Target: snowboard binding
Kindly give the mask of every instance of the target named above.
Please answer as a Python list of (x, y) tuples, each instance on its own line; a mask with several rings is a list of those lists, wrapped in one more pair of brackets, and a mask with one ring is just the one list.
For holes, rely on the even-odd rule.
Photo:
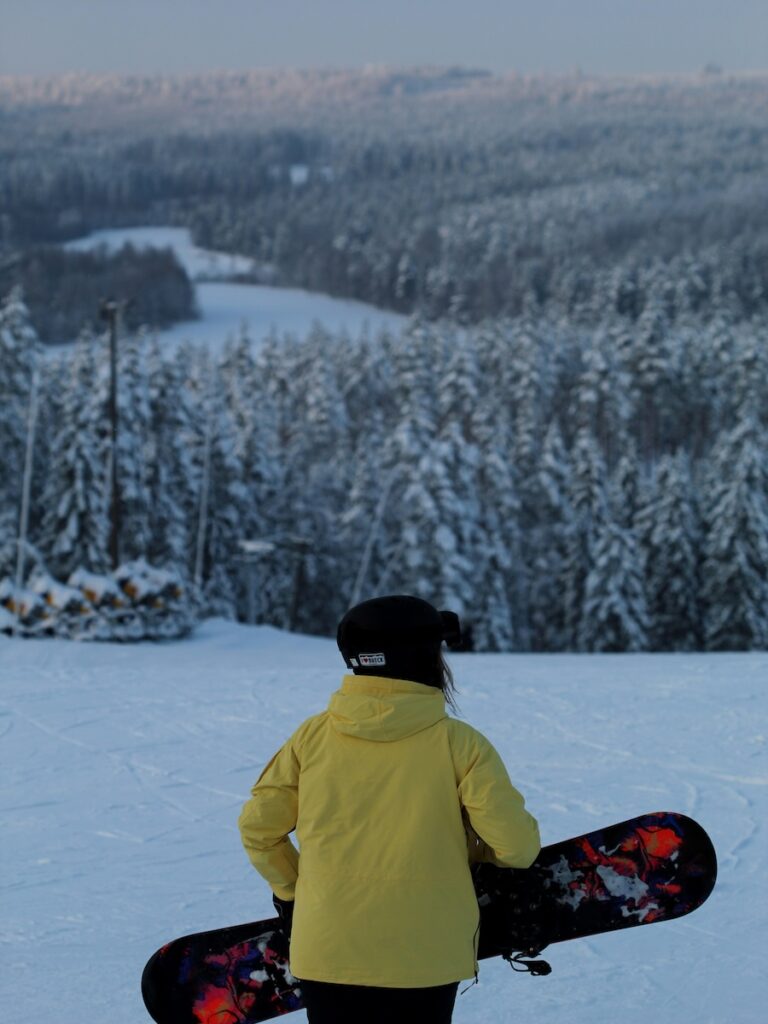
[[(552, 971), (551, 965), (547, 961), (535, 959), (540, 956), (541, 951), (532, 949), (521, 952), (515, 953), (511, 951), (503, 952), (502, 957), (510, 966), (512, 970), (518, 973), (529, 973), (534, 976), (544, 976), (549, 975)], [(523, 959), (527, 957), (532, 959)]]

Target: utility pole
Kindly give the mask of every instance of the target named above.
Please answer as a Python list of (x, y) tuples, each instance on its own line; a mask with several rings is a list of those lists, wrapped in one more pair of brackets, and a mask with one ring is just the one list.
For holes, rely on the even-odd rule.
[(118, 320), (121, 310), (121, 304), (113, 299), (103, 300), (101, 307), (101, 316), (109, 324), (110, 368), (109, 412), (111, 427), (111, 449), (110, 472), (111, 479), (110, 520), (110, 556), (113, 570), (118, 568), (120, 561), (120, 500), (118, 466), (118, 413), (117, 390), (117, 344)]
[(208, 524), (208, 511), (210, 496), (212, 446), (214, 426), (213, 385), (209, 396), (203, 452), (203, 464), (201, 482), (194, 576), (195, 583), (198, 588), (202, 588), (205, 550), (205, 536)]

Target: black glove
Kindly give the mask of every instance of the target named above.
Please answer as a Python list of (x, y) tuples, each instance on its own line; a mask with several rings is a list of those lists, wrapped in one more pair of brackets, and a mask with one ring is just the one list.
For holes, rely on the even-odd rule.
[(291, 935), (294, 901), (282, 900), (273, 894), (272, 900), (276, 911), (280, 920), (280, 925), (285, 937), (289, 940)]

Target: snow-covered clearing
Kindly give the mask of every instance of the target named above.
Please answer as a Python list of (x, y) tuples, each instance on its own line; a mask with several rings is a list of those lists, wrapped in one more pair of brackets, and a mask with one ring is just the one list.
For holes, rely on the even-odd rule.
[(149, 226), (123, 229), (105, 229), (66, 243), (65, 249), (87, 251), (103, 246), (110, 253), (129, 243), (136, 248), (171, 248), (193, 282), (201, 316), (199, 320), (180, 323), (156, 335), (163, 346), (177, 346), (185, 341), (217, 347), (238, 336), (244, 327), (254, 342), (261, 342), (271, 331), (303, 338), (317, 322), (331, 332), (345, 331), (355, 338), (366, 329), (373, 336), (385, 329), (399, 332), (406, 321), (405, 317), (358, 301), (341, 299), (299, 289), (226, 282), (225, 278), (248, 273), (253, 269), (253, 261), (247, 257), (203, 249), (194, 245), (187, 229)]
[[(2, 993), (14, 1019), (47, 1024), (147, 1022), (138, 987), (142, 965), (157, 946), (178, 934), (271, 915), (269, 891), (247, 863), (235, 828), (240, 806), (262, 765), (303, 718), (323, 708), (344, 671), (334, 642), (209, 620), (191, 640), (163, 644), (118, 645), (0, 638), (0, 735), (2, 739)], [(494, 741), (540, 822), (545, 843), (646, 811), (672, 808), (696, 817), (712, 835), (720, 858), (720, 881), (708, 903), (687, 919), (549, 948), (550, 978), (515, 976), (501, 960), (481, 963), (480, 984), (458, 999), (455, 1024), (640, 1024), (656, 1018), (684, 1024), (759, 1024), (768, 1003), (768, 902), (766, 821), (768, 817), (768, 653), (689, 655), (465, 655), (452, 657), (463, 714)]]

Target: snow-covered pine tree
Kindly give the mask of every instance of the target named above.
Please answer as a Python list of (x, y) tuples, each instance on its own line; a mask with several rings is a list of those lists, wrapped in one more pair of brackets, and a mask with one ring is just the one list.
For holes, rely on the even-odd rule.
[(570, 410), (572, 422), (590, 429), (600, 449), (605, 453), (610, 442), (611, 431), (615, 425), (611, 420), (609, 413), (609, 406), (612, 390), (616, 383), (608, 357), (602, 332), (598, 331), (590, 335), (581, 354), (582, 365), (573, 389)]
[(438, 430), (450, 423), (458, 424), (464, 436), (473, 441), (479, 441), (475, 429), (478, 413), (488, 408), (488, 396), (482, 382), (476, 347), (469, 338), (447, 328), (443, 335), (445, 343), (445, 361), (438, 364), (435, 369), (437, 380), (437, 406)]
[(599, 425), (598, 440), (605, 455), (607, 466), (612, 469), (616, 464), (621, 453), (634, 443), (631, 428), (636, 399), (633, 395), (631, 374), (622, 349), (628, 338), (626, 331), (621, 328), (610, 329), (597, 331), (594, 340), (604, 355), (605, 361), (600, 378), (600, 389), (603, 402), (603, 410)]
[(689, 455), (693, 466), (710, 446), (710, 422), (714, 412), (715, 394), (713, 384), (710, 378), (710, 357), (706, 335), (699, 326), (677, 319), (673, 342), (674, 350), (675, 374), (682, 400), (677, 410), (676, 441), (671, 447), (682, 445)]
[(682, 256), (679, 266), (679, 272), (674, 284), (675, 292), (674, 303), (678, 319), (682, 317), (690, 320), (702, 306), (709, 303), (712, 283), (706, 265), (699, 259), (687, 252)]
[(194, 358), (192, 350), (182, 347), (172, 354), (164, 354), (154, 338), (148, 352), (149, 378), (148, 394), (151, 430), (147, 456), (147, 486), (151, 501), (149, 525), (150, 529), (148, 559), (152, 565), (177, 572), (186, 583), (193, 577), (195, 510), (200, 489), (195, 486), (194, 448), (196, 436), (194, 424), (200, 410), (193, 404), (193, 395), (186, 385), (190, 359)]
[[(641, 477), (636, 444), (630, 440), (626, 449), (620, 456), (607, 485), (605, 515), (600, 516), (590, 549), (590, 569), (585, 586), (584, 612), (581, 624), (581, 648), (589, 650), (613, 649), (645, 650), (650, 626), (645, 588), (645, 552), (639, 542), (635, 524), (641, 493), (646, 483)], [(607, 635), (601, 636), (601, 621)]]
[(30, 521), (30, 540), (37, 544), (43, 536), (43, 520), (45, 511), (44, 496), (53, 459), (52, 452), (54, 440), (64, 419), (64, 400), (71, 371), (71, 364), (74, 353), (74, 345), (55, 352), (49, 351), (38, 361), (39, 377), (39, 394), (37, 428), (35, 432)]
[(569, 488), (568, 501), (573, 513), (573, 525), (566, 535), (566, 560), (562, 579), (567, 643), (569, 649), (580, 650), (580, 626), (584, 609), (586, 578), (591, 570), (595, 535), (607, 516), (606, 471), (604, 459), (590, 429), (584, 425), (578, 430), (570, 456)]
[[(381, 563), (374, 567), (370, 582), (374, 593), (390, 590), (415, 588), (417, 579), (422, 579), (420, 595), (426, 597), (429, 588), (425, 575), (425, 551), (418, 548), (422, 539), (421, 520), (431, 500), (421, 481), (426, 466), (421, 462), (426, 456), (434, 460), (438, 426), (437, 376), (433, 367), (429, 333), (426, 327), (416, 324), (388, 349), (392, 372), (390, 399), (389, 429), (380, 458), (380, 475), (383, 486), (392, 488), (383, 520), (380, 545)], [(427, 519), (434, 524), (436, 511), (430, 510)]]
[(340, 560), (344, 553), (339, 550), (335, 513), (342, 505), (352, 477), (352, 439), (341, 387), (343, 368), (339, 359), (339, 347), (324, 330), (316, 325), (295, 352), (287, 382), (291, 419), (285, 446), (285, 491), (281, 505), (282, 532), (287, 536), (300, 539), (307, 547), (306, 555), (294, 554), (291, 559), (296, 563), (291, 580), (292, 619), (296, 627), (315, 632), (331, 629), (337, 620), (338, 600), (337, 580)]
[(531, 531), (529, 541), (536, 553), (533, 567), (530, 603), (531, 645), (534, 651), (560, 651), (568, 648), (564, 581), (569, 551), (573, 549), (574, 514), (570, 498), (572, 487), (570, 479), (571, 466), (557, 421), (553, 419), (548, 428), (537, 473), (538, 495), (538, 521)]
[[(301, 403), (294, 391), (298, 343), (294, 338), (281, 338), (271, 331), (254, 355), (255, 389), (251, 406), (254, 434), (246, 444), (245, 464), (246, 484), (251, 494), (250, 502), (258, 502), (259, 507), (252, 511), (259, 521), (250, 521), (248, 539), (272, 543), (291, 536), (303, 536), (293, 508), (294, 480), (301, 476), (302, 468), (291, 465), (291, 449), (295, 433), (301, 430)], [(286, 628), (290, 625), (297, 565), (295, 557), (283, 548), (273, 547), (271, 553), (265, 550), (258, 563), (258, 620)], [(249, 477), (253, 469), (248, 452), (252, 452), (260, 476), (258, 487), (263, 497), (254, 498)]]
[(535, 518), (535, 469), (539, 458), (540, 442), (543, 432), (541, 419), (543, 386), (541, 369), (542, 351), (542, 339), (536, 335), (532, 324), (526, 318), (512, 334), (510, 355), (512, 379), (510, 393), (506, 397), (512, 404), (512, 443), (510, 455), (517, 475), (523, 528), (527, 529)]
[(605, 512), (598, 519), (590, 546), (590, 568), (585, 580), (583, 612), (579, 626), (579, 649), (585, 651), (641, 651), (647, 649), (648, 642), (649, 622), (644, 584), (644, 560), (634, 531), (620, 523), (621, 512), (626, 500), (619, 480), (615, 474), (608, 488), (608, 500)]
[(689, 651), (698, 649), (700, 644), (699, 571), (701, 532), (695, 498), (690, 459), (686, 451), (681, 448), (673, 454), (662, 455), (645, 487), (635, 522), (638, 536), (645, 559), (645, 584), (650, 622), (649, 647), (654, 650), (675, 651)]
[(612, 308), (620, 317), (635, 320), (640, 313), (642, 304), (642, 294), (638, 284), (637, 273), (635, 269), (624, 265), (620, 265), (611, 271), (607, 285), (608, 298)]
[(702, 599), (704, 607), (704, 643), (707, 650), (733, 650), (764, 649), (768, 647), (768, 439), (765, 427), (756, 415), (755, 403), (749, 403), (732, 429), (723, 431), (711, 454), (704, 481), (707, 500), (703, 510), (705, 523)]
[(632, 371), (632, 384), (639, 390), (638, 419), (636, 427), (636, 437), (640, 446), (641, 456), (646, 463), (653, 459), (660, 445), (660, 410), (664, 408), (669, 396), (668, 380), (669, 370), (668, 334), (669, 326), (659, 290), (655, 290), (647, 297), (646, 306), (637, 323)]
[(107, 411), (106, 345), (85, 332), (79, 340), (71, 360), (69, 376), (61, 408), (62, 419), (58, 425), (52, 442), (51, 459), (42, 500), (44, 507), (41, 546), (51, 571), (60, 579), (66, 579), (76, 569), (81, 567), (91, 572), (105, 572), (109, 566), (109, 429)]
[(14, 541), (18, 531), (30, 396), (34, 367), (38, 361), (39, 347), (37, 336), (29, 320), (29, 314), (20, 288), (14, 288), (0, 306), (0, 546)]
[(453, 432), (453, 460), (460, 460), (463, 498), (456, 500), (468, 513), (464, 531), (457, 530), (464, 556), (471, 562), (462, 596), (465, 627), (471, 630), (473, 644), (484, 650), (505, 650), (526, 643), (518, 633), (518, 625), (525, 620), (525, 576), (519, 530), (520, 504), (514, 484), (515, 472), (509, 454), (511, 406), (499, 383), (488, 371), (489, 365), (498, 365), (502, 331), (485, 328), (478, 332), (447, 337), (447, 360), (438, 380), (438, 402), (441, 438)]
[(614, 500), (613, 517), (623, 528), (633, 529), (641, 498), (641, 494), (645, 483), (640, 465), (637, 446), (633, 439), (628, 439), (626, 446), (620, 455), (613, 471), (613, 496)]
[(403, 556), (397, 571), (403, 589), (442, 606), (451, 607), (461, 615), (470, 607), (474, 592), (470, 554), (474, 547), (477, 518), (477, 500), (474, 483), (476, 449), (464, 441), (457, 424), (450, 424), (440, 437), (435, 438), (419, 460), (404, 491), (400, 509)]
[(712, 445), (723, 430), (732, 425), (739, 409), (733, 403), (732, 392), (737, 345), (732, 318), (721, 310), (706, 327), (703, 336), (703, 343), (707, 356), (707, 360), (702, 367), (707, 384), (705, 399), (707, 410), (708, 444)]
[(221, 377), (226, 396), (226, 403), (232, 414), (235, 431), (237, 451), (243, 466), (244, 481), (248, 494), (240, 527), (243, 539), (263, 540), (274, 531), (274, 520), (280, 495), (284, 489), (284, 467), (280, 456), (279, 431), (276, 403), (265, 372), (269, 357), (261, 358), (254, 353), (252, 342), (243, 332), (236, 343), (226, 349), (220, 367)]
[(121, 531), (120, 544), (122, 561), (146, 558), (149, 552), (151, 537), (152, 498), (149, 487), (149, 473), (148, 460), (150, 455), (151, 415), (147, 358), (148, 336), (143, 330), (119, 339), (118, 383), (118, 474), (121, 510)]
[(347, 553), (341, 564), (339, 578), (342, 589), (342, 603), (346, 608), (372, 595), (371, 590), (372, 580), (378, 577), (385, 560), (384, 550), (386, 542), (384, 526), (387, 514), (391, 514), (389, 503), (399, 484), (399, 467), (392, 465), (387, 472), (382, 472), (382, 454), (385, 449), (386, 432), (382, 407), (374, 405), (370, 412), (365, 433), (360, 437), (352, 456), (352, 476), (348, 497), (339, 521), (339, 538), (341, 550)]
[(530, 646), (529, 620), (531, 596), (527, 587), (529, 581), (523, 556), (523, 537), (520, 525), (520, 503), (515, 485), (515, 472), (506, 452), (498, 441), (491, 439), (479, 454), (477, 472), (478, 526), (471, 571), (473, 590), (470, 621), (474, 645), (481, 650), (528, 650)]
[[(479, 400), (471, 414), (478, 422), (478, 426), (473, 427), (474, 435), (483, 443), (491, 438), (509, 450), (513, 437), (513, 408), (510, 396), (513, 385), (512, 354), (513, 325), (508, 321), (497, 321), (482, 324), (466, 332), (464, 344), (471, 347), (477, 367), (477, 387), (479, 391)], [(486, 432), (482, 435), (477, 432), (479, 425)]]
[[(537, 469), (540, 459), (542, 442), (545, 431), (544, 409), (545, 389), (550, 390), (545, 381), (545, 358), (549, 347), (549, 339), (544, 337), (529, 318), (523, 318), (519, 328), (513, 332), (511, 359), (513, 381), (510, 397), (512, 404), (512, 438), (510, 451), (514, 472), (516, 490), (520, 504), (518, 520), (522, 535), (532, 542), (534, 527), (538, 520), (538, 492)], [(518, 610), (518, 625), (519, 639), (522, 649), (530, 650), (531, 638), (530, 612), (537, 550), (534, 543), (526, 543), (520, 546), (515, 572), (518, 594), (525, 596)]]
[(765, 384), (768, 379), (768, 349), (765, 342), (765, 334), (754, 322), (743, 327), (735, 334), (732, 370), (728, 379), (731, 416), (733, 421), (740, 415), (748, 414), (764, 421), (768, 410), (768, 389)]
[(193, 382), (197, 403), (197, 413), (194, 425), (196, 436), (193, 460), (198, 498), (196, 510), (196, 581), (201, 587), (208, 613), (235, 617), (238, 604), (239, 578), (238, 569), (240, 526), (248, 496), (242, 461), (236, 445), (236, 433), (232, 414), (227, 406), (218, 368), (212, 365), (210, 354), (206, 350), (198, 355)]

